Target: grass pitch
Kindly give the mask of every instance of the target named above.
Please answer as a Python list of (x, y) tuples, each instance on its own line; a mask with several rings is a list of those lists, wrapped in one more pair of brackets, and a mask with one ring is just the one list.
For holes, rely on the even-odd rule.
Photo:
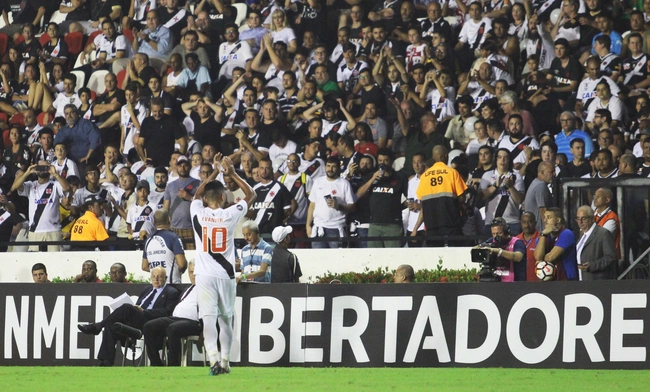
[(336, 391), (455, 391), (516, 391), (591, 392), (648, 391), (650, 387), (650, 371), (523, 369), (456, 369), (410, 368), (406, 369), (384, 368), (270, 368), (232, 367), (232, 374), (213, 377), (208, 376), (208, 368), (144, 368), (122, 367), (106, 368), (74, 367), (0, 367), (0, 391), (55, 391), (59, 392), (78, 391), (90, 392), (115, 391), (189, 392), (210, 390), (229, 391)]

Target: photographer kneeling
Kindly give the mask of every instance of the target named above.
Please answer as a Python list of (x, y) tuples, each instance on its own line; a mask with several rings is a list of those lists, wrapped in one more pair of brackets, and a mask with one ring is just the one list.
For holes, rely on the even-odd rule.
[(501, 282), (526, 281), (526, 248), (524, 243), (521, 239), (511, 236), (506, 221), (502, 218), (495, 218), (490, 225), (492, 237), (479, 246), (479, 248), (490, 250), (490, 265), (494, 267), (493, 275), (498, 276)]

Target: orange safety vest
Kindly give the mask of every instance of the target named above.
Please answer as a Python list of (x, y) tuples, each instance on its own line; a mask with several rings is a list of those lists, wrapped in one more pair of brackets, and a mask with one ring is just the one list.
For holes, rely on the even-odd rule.
[(618, 255), (618, 259), (621, 260), (620, 239), (620, 222), (618, 217), (616, 213), (612, 210), (608, 208), (608, 211), (603, 215), (599, 217), (596, 211), (594, 215), (594, 220), (597, 225), (602, 227), (610, 220), (614, 220), (616, 224), (616, 230), (614, 234), (615, 238), (615, 244)]

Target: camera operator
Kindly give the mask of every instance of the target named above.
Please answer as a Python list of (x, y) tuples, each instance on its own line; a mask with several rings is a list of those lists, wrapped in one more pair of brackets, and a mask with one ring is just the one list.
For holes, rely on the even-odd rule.
[(503, 218), (495, 218), (490, 225), (492, 237), (478, 247), (490, 249), (492, 259), (497, 258), (494, 264), (496, 268), (495, 275), (500, 276), (502, 282), (526, 281), (526, 247), (523, 241), (511, 235), (506, 222)]

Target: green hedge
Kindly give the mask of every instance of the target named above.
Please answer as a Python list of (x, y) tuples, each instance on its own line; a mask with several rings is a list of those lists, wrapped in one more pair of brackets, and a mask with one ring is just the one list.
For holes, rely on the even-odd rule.
[[(142, 283), (150, 283), (150, 279), (136, 279), (133, 273), (129, 273), (126, 279), (130, 282), (135, 284)], [(51, 281), (53, 283), (74, 283), (74, 276), (65, 278), (58, 277), (54, 277)], [(100, 277), (101, 280), (106, 283), (110, 283), (111, 281), (110, 276), (107, 272), (103, 277)]]
[[(430, 283), (434, 282), (438, 283), (457, 282), (479, 282), (478, 270), (474, 268), (470, 269), (452, 270), (443, 268), (443, 261), (440, 259), (435, 269), (424, 269), (415, 271), (414, 283)], [(391, 282), (396, 270), (389, 270), (388, 267), (381, 267), (375, 270), (371, 270), (367, 267), (361, 272), (332, 273), (328, 271), (324, 276), (316, 276), (315, 283), (320, 284), (328, 284), (335, 280), (345, 283), (386, 283)]]

